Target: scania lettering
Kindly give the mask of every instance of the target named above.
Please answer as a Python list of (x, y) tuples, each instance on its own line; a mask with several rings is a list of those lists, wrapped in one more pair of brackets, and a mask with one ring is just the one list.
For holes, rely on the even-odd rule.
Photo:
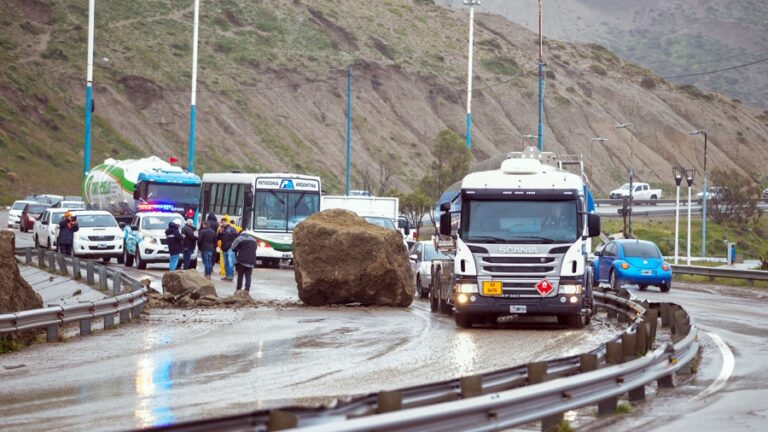
[[(453, 258), (452, 264), (439, 261), (432, 262), (431, 307), (433, 311), (453, 309), (456, 325), (469, 328), (475, 324), (493, 323), (502, 316), (556, 316), (559, 323), (578, 329), (589, 323), (594, 310), (592, 268), (586, 261), (592, 238), (600, 234), (600, 218), (590, 210), (591, 197), (581, 161), (559, 160), (552, 153), (542, 153), (533, 147), (521, 153), (510, 153), (495, 170), (470, 173), (461, 182), (459, 193), (450, 201), (440, 203), (440, 238), (438, 248)], [(563, 165), (578, 165), (581, 169), (579, 174), (567, 171)]]
[(265, 266), (279, 267), (281, 260), (292, 260), (292, 233), (296, 225), (320, 209), (321, 182), (319, 177), (279, 173), (271, 174), (223, 173), (203, 174), (203, 181), (201, 203), (201, 221), (212, 212), (219, 220), (227, 214), (235, 224), (249, 231), (258, 241), (257, 258)]
[(136, 160), (122, 160), (106, 159), (104, 163), (93, 168), (83, 181), (83, 196), (88, 208), (109, 211), (118, 221), (129, 223), (137, 212), (150, 212), (161, 211), (178, 213), (188, 218), (194, 215), (197, 210), (200, 196), (200, 178), (194, 174), (172, 165), (157, 157), (153, 156)]

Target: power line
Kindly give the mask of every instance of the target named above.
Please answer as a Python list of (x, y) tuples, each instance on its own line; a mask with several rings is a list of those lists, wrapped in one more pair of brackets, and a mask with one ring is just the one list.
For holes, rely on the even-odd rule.
[(763, 63), (768, 62), (768, 58), (764, 58), (753, 62), (745, 63), (741, 64), (719, 69), (702, 72), (669, 76), (664, 76), (660, 78), (667, 79), (671, 79), (689, 77), (707, 75), (719, 73), (743, 68)]

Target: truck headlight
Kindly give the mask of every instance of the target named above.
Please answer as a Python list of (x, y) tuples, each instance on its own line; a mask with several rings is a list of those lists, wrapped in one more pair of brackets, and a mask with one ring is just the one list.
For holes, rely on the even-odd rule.
[(582, 293), (582, 285), (578, 284), (565, 284), (559, 286), (559, 294), (574, 295), (578, 295)]
[(456, 292), (461, 293), (478, 293), (478, 287), (477, 283), (459, 282), (454, 285), (454, 288)]

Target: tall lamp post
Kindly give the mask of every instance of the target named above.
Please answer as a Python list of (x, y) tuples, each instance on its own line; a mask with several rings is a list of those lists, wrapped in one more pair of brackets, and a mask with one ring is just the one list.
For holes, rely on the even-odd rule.
[(708, 135), (706, 130), (696, 130), (689, 133), (692, 135), (704, 135), (704, 154), (703, 177), (702, 211), (702, 240), (701, 251), (702, 257), (706, 257), (706, 235), (708, 191), (707, 187), (707, 151)]
[(539, 36), (538, 81), (539, 92), (538, 109), (538, 150), (543, 152), (543, 112), (544, 96), (543, 92), (544, 72), (543, 49), (542, 0), (538, 0), (538, 22)]
[(633, 182), (634, 172), (633, 163), (634, 159), (633, 144), (633, 134), (629, 128), (634, 125), (631, 123), (622, 123), (615, 126), (615, 128), (620, 129), (625, 129), (629, 130), (630, 134), (630, 158), (629, 181), (630, 190), (629, 191), (629, 206), (628, 225), (629, 237), (632, 238), (633, 237), (632, 230), (632, 221), (633, 199), (633, 188), (634, 190)]
[(678, 254), (679, 246), (679, 223), (680, 201), (680, 186), (686, 171), (683, 167), (673, 167), (673, 172), (674, 178), (676, 185), (676, 196), (675, 219), (675, 235), (674, 254), (675, 258), (674, 263), (678, 265), (679, 259), (679, 252)]
[(90, 170), (91, 158), (91, 134), (93, 103), (93, 60), (94, 38), (94, 28), (95, 0), (89, 0), (88, 30), (87, 43), (86, 97), (85, 116), (83, 173), (83, 177), (87, 176)]
[(690, 265), (691, 261), (691, 188), (694, 182), (695, 173), (695, 169), (685, 169), (685, 175), (688, 187), (688, 207), (687, 238), (687, 265)]
[(471, 128), (472, 124), (471, 111), (472, 89), (473, 69), (473, 50), (474, 16), (474, 7), (480, 5), (480, 0), (464, 0), (464, 5), (469, 6), (470, 10), (469, 37), (468, 55), (467, 104), (466, 129), (466, 145), (467, 149), (471, 149)]
[(538, 136), (536, 135), (531, 134), (521, 135), (523, 142), (522, 141), (523, 146), (522, 150), (525, 151), (526, 145), (526, 144), (529, 140), (533, 140), (538, 138)]
[(196, 98), (198, 51), (199, 19), (199, 0), (194, 0), (194, 7), (193, 30), (192, 63), (191, 100), (190, 105), (190, 126), (189, 133), (188, 156), (188, 170), (194, 173), (195, 151), (196, 110)]
[(608, 141), (608, 138), (595, 137), (591, 139), (590, 148), (590, 154), (589, 175), (590, 179), (592, 179), (593, 173), (593, 153), (594, 143), (597, 142), (604, 142)]

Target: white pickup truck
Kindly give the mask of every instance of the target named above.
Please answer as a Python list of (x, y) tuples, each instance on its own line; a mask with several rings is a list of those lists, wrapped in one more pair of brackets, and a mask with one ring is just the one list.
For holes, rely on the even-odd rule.
[[(632, 183), (633, 191), (632, 196), (634, 200), (654, 200), (661, 199), (662, 195), (661, 189), (651, 189), (648, 183)], [(620, 199), (630, 196), (630, 183), (626, 183), (620, 187), (610, 192), (609, 198), (613, 199)]]

